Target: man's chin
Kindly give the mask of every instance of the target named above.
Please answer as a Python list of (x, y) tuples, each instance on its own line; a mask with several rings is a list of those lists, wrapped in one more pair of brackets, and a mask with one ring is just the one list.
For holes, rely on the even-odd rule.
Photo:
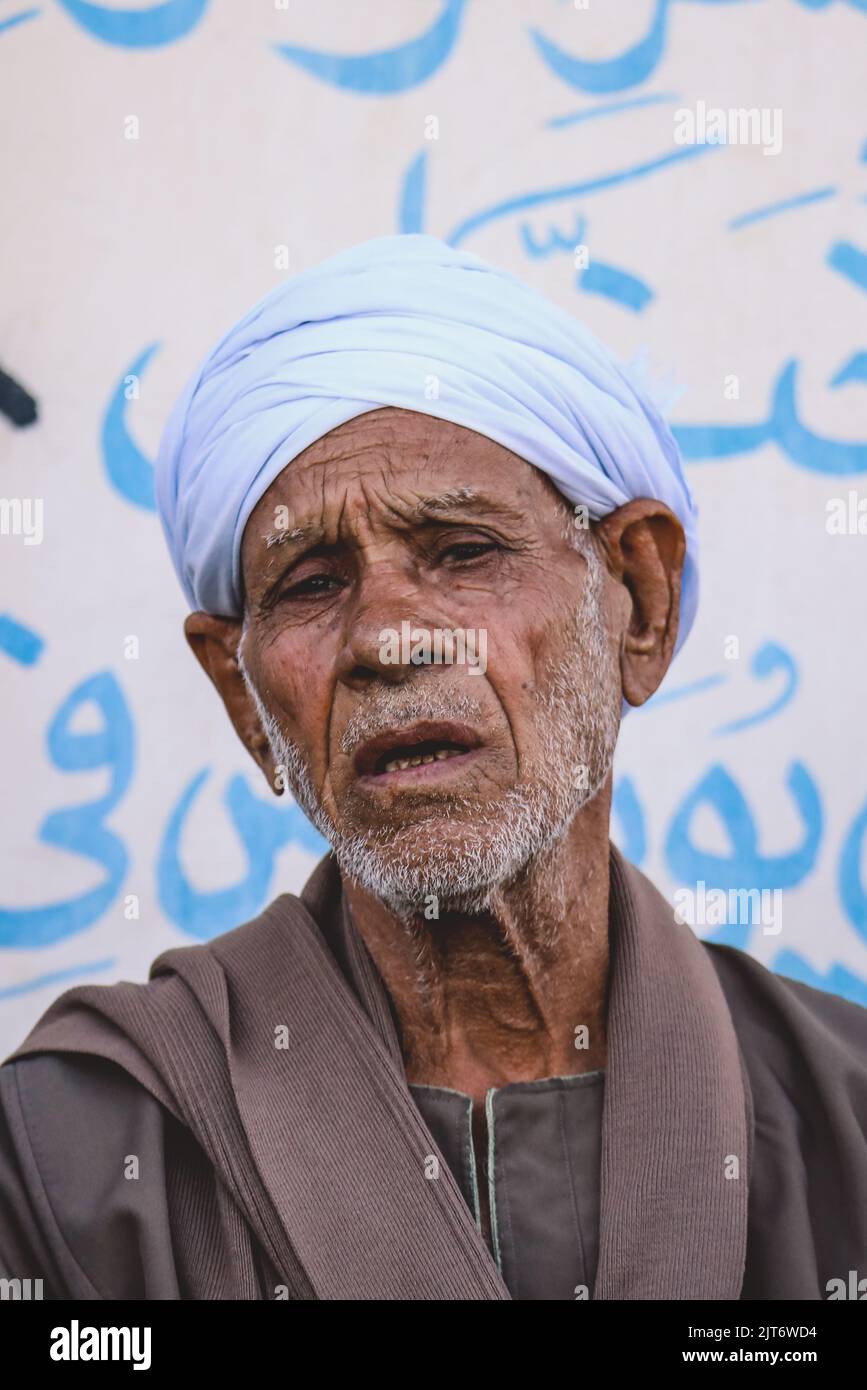
[(438, 870), (459, 873), (473, 863), (497, 854), (497, 846), (502, 837), (501, 828), (495, 819), (475, 806), (471, 813), (453, 808), (449, 814), (442, 811), (409, 812), (401, 818), (386, 818), (373, 825), (355, 827), (340, 836), (342, 840), (365, 846), (384, 860), (395, 864), (398, 868), (416, 866), (434, 872)]
[(363, 859), (353, 855), (348, 862), (337, 852), (342, 872), (369, 892), (398, 916), (436, 920), (449, 913), (475, 915), (487, 911), (499, 884), (480, 880), (476, 866), (453, 861), (448, 865), (439, 865), (434, 876), (428, 868), (393, 857), (367, 854)]
[(447, 912), (480, 913), (488, 908), (492, 895), (526, 866), (536, 847), (531, 836), (512, 834), (506, 837), (487, 820), (483, 822), (464, 821), (439, 815), (391, 830), (379, 824), (374, 832), (336, 837), (332, 842), (341, 871), (401, 915), (421, 915), (433, 920)]

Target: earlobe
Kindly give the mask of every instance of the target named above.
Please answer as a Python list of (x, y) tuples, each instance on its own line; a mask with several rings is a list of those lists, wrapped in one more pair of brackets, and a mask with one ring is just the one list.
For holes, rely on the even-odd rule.
[(195, 611), (188, 615), (184, 625), (185, 635), (196, 658), (218, 692), (235, 730), (250, 755), (261, 769), (272, 791), (281, 796), (284, 788), (279, 784), (270, 745), (239, 664), (238, 653), (242, 630), (241, 622)]
[(659, 686), (672, 659), (677, 635), (682, 572), (686, 546), (682, 524), (666, 505), (655, 499), (635, 499), (597, 523), (597, 534), (605, 550), (610, 570), (628, 592), (631, 600), (631, 613), (621, 638), (621, 672), (624, 696), (633, 707), (643, 704)]

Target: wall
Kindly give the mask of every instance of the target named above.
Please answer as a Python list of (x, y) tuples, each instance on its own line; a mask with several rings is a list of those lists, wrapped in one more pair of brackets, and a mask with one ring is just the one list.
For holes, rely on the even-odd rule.
[[(701, 934), (745, 947), (774, 968), (867, 1003), (867, 899), (865, 895), (864, 622), (867, 438), (867, 126), (863, 118), (865, 0), (610, 1), (394, 0), (246, 5), (219, 0), (107, 9), (79, 0), (3, 0), (0, 15), (6, 209), (1, 364), (39, 398), (39, 423), (18, 431), (0, 419), (4, 497), (31, 506), (2, 510), (3, 864), (0, 922), (0, 1052), (6, 1054), (62, 987), (81, 979), (142, 978), (159, 951), (232, 927), (279, 890), (299, 888), (322, 845), (296, 809), (268, 797), (181, 638), (184, 607), (153, 512), (151, 460), (172, 398), (210, 341), (279, 279), (355, 241), (393, 230), (431, 230), (526, 277), (663, 383), (702, 513), (702, 603), (694, 632), (656, 699), (626, 720), (618, 756), (615, 837), (669, 895), (684, 883), (780, 890), (773, 926), (704, 918)], [(765, 123), (713, 143), (715, 109), (764, 113)]]

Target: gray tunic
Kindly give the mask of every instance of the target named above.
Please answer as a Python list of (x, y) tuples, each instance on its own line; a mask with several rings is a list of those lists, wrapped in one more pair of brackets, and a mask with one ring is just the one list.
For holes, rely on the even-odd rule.
[[(489, 1097), (494, 1144), (490, 1173), (495, 1236), (493, 1257), (478, 1232), (467, 1097), (406, 1084), (389, 1000), (344, 909), (334, 864), (325, 860), (300, 901), (284, 895), (257, 920), (208, 944), (171, 951), (154, 964), (151, 984), (79, 987), (60, 998), (0, 1073), (0, 1276), (44, 1280), (46, 1296), (58, 1298), (446, 1298), (450, 1299), (573, 1298), (587, 1284), (594, 1298), (820, 1299), (867, 1273), (867, 1010), (771, 973), (740, 951), (698, 942), (647, 880), (612, 849), (607, 1073), (506, 1086)], [(289, 1050), (274, 1049), (275, 1023), (288, 1033)], [(443, 1160), (438, 1180), (429, 1181), (429, 1156)]]
[(492, 1252), (514, 1300), (553, 1300), (589, 1299), (595, 1277), (598, 1253), (599, 1191), (604, 1073), (599, 1072), (511, 1084), (487, 1092), (488, 1171), (477, 1172), (471, 1130), (472, 1101), (467, 1095), (437, 1087), (413, 1085), (409, 1088), (478, 1223), (479, 1217), (479, 1185), (487, 1185), (492, 1232)]
[[(175, 1246), (173, 1207), (185, 1200), (184, 1175), (207, 1167), (188, 1134), (157, 1101), (113, 1063), (100, 1058), (41, 1055), (0, 1069), (0, 1276), (43, 1279), (45, 1298), (70, 1298), (62, 1260), (72, 1257), (98, 1297), (138, 1299), (193, 1296), (185, 1281), (185, 1259)], [(598, 1237), (598, 1201), (603, 1073), (514, 1084), (490, 1092), (488, 1109), (494, 1141), (489, 1193), (495, 1220), (494, 1255), (514, 1299), (571, 1299), (589, 1296), (595, 1272)], [(411, 1093), (477, 1222), (479, 1183), (490, 1179), (475, 1171), (470, 1125), (471, 1098), (441, 1088), (411, 1085)], [(214, 1192), (210, 1205), (216, 1223), (220, 1206)]]

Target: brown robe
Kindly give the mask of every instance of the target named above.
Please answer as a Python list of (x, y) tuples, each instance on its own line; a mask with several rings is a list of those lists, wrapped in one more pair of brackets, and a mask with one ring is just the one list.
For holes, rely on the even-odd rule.
[[(407, 1086), (390, 1000), (347, 910), (336, 868), (329, 855), (298, 898), (284, 894), (257, 919), (206, 944), (169, 950), (153, 964), (150, 983), (76, 987), (59, 998), (0, 1072), (0, 1149), (12, 1174), (0, 1203), (0, 1273), (8, 1277), (45, 1277), (56, 1298), (507, 1299), (511, 1296), (445, 1161), (436, 1181), (425, 1176), (426, 1160), (437, 1149)], [(644, 876), (611, 848), (611, 969), (602, 1140), (599, 1242), (594, 1299), (822, 1299), (830, 1280), (867, 1275), (867, 1010), (771, 973), (740, 951), (701, 943)], [(146, 1179), (118, 1181), (119, 1149), (108, 1186), (97, 1153), (106, 1136), (89, 1136), (80, 1119), (89, 1088), (142, 1087), (160, 1109), (118, 1111), (124, 1160), (154, 1149), (153, 1114), (163, 1115), (164, 1204), (148, 1208)], [(63, 1201), (64, 1136), (93, 1150), (93, 1187)], [(62, 1070), (86, 1059), (97, 1071)]]

